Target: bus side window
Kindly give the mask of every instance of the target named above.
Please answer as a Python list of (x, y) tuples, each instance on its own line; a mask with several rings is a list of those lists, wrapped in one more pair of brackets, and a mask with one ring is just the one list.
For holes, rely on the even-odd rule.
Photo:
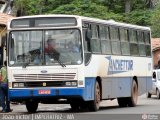
[(109, 37), (109, 30), (108, 26), (104, 26), (100, 25), (99, 28), (100, 37), (101, 43), (102, 54), (111, 54), (111, 43)]
[(122, 55), (130, 55), (130, 47), (128, 33), (128, 29), (126, 28), (120, 28), (120, 35), (121, 47)]
[(137, 37), (137, 31), (133, 29), (130, 29), (129, 32), (130, 48), (130, 51), (131, 55), (135, 56), (139, 56), (139, 51)]
[(138, 41), (139, 52), (140, 56), (146, 56), (146, 51), (144, 37), (144, 32), (140, 31), (137, 31), (137, 35)]
[(86, 34), (90, 34), (86, 32), (90, 32), (86, 29), (83, 29), (83, 33), (84, 45), (84, 51), (87, 52), (91, 52), (90, 41), (88, 37), (90, 36)]
[(109, 27), (110, 31), (110, 36), (112, 49), (112, 53), (115, 55), (120, 55), (121, 53), (121, 49), (119, 36), (119, 32), (118, 27), (114, 26), (111, 26)]
[(146, 54), (147, 56), (151, 56), (151, 50), (150, 37), (150, 33), (151, 32), (147, 31), (145, 32), (144, 33), (144, 37), (146, 48)]
[(98, 25), (94, 24), (91, 24), (91, 38), (92, 36), (91, 40), (90, 45), (91, 43), (91, 49), (93, 53), (101, 53), (101, 49), (100, 40), (98, 32)]
[[(89, 39), (89, 35), (90, 36), (89, 34), (92, 34), (88, 32), (90, 32), (90, 30), (86, 30), (90, 28), (85, 29), (87, 28), (83, 28), (83, 38), (84, 42), (83, 40), (84, 46), (84, 50), (85, 60), (85, 64), (86, 64), (90, 61), (91, 55), (91, 50), (90, 43), (91, 39)], [(87, 34), (88, 34), (88, 35), (87, 36)]]

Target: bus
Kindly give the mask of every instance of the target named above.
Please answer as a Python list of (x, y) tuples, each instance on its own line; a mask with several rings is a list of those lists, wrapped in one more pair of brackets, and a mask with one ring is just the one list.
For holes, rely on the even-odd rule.
[[(133, 107), (137, 105), (138, 96), (148, 92), (152, 86), (152, 68), (151, 45), (151, 31), (149, 27), (145, 27), (123, 23), (112, 21), (114, 20), (104, 20), (74, 15), (37, 15), (35, 16), (25, 16), (11, 19), (8, 25), (8, 51), (7, 55), (8, 67), (7, 65), (9, 84), (9, 95), (10, 101), (25, 102), (26, 107), (28, 112), (36, 112), (39, 103), (49, 104), (60, 103), (65, 103), (70, 104), (72, 110), (79, 110), (86, 108), (90, 111), (95, 111), (99, 110), (101, 100), (110, 100), (117, 99), (118, 103), (120, 107)], [(72, 52), (69, 46), (72, 46)]]

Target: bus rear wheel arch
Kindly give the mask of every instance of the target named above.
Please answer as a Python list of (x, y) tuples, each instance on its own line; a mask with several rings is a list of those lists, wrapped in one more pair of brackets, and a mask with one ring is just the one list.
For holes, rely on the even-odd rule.
[(133, 80), (132, 82), (131, 91), (131, 95), (128, 99), (128, 106), (131, 107), (135, 107), (137, 105), (138, 97), (138, 85), (137, 80)]
[(89, 102), (88, 107), (90, 111), (95, 111), (99, 110), (101, 98), (101, 91), (100, 84), (97, 80), (95, 83), (94, 94), (94, 100), (90, 101)]
[(137, 105), (138, 95), (138, 85), (137, 80), (133, 80), (132, 82), (131, 89), (131, 96), (129, 97), (125, 97), (117, 98), (118, 103), (120, 107), (128, 107), (126, 106), (131, 107), (135, 107)]

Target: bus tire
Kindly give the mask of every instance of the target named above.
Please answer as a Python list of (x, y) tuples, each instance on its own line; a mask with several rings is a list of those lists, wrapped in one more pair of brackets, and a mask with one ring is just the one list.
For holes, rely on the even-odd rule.
[(120, 108), (121, 107), (127, 107), (128, 103), (127, 102), (128, 98), (117, 98), (117, 100)]
[(88, 107), (90, 111), (95, 111), (99, 110), (100, 104), (101, 97), (100, 99), (101, 95), (101, 93), (100, 86), (97, 80), (95, 84), (94, 95), (94, 100), (90, 101), (89, 102), (88, 106), (89, 105)]
[(72, 111), (79, 111), (80, 109), (80, 105), (77, 103), (73, 103), (75, 102), (71, 103), (70, 104)]
[(133, 80), (132, 84), (131, 93), (131, 97), (128, 98), (128, 106), (131, 107), (135, 107), (137, 105), (138, 95), (138, 86), (135, 80)]
[(160, 99), (160, 93), (158, 89), (156, 91), (157, 98)]
[(151, 98), (151, 93), (147, 92), (146, 94), (147, 98)]
[(37, 110), (38, 106), (38, 102), (34, 101), (26, 101), (26, 107), (28, 112), (31, 113), (35, 113)]

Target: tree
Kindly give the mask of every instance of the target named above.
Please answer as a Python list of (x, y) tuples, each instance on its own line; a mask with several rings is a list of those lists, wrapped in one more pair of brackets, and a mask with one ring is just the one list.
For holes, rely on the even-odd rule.
[(129, 13), (126, 13), (125, 18), (125, 22), (139, 25), (144, 26), (150, 26), (151, 24), (150, 20), (151, 22), (152, 11), (151, 10), (135, 10)]
[(27, 9), (26, 11), (27, 7), (26, 5), (30, 3), (30, 0), (16, 0), (16, 2), (14, 2), (14, 8), (16, 8), (16, 12), (17, 10), (16, 15), (16, 16), (20, 16), (27, 15), (26, 12), (27, 14)]
[(152, 32), (152, 36), (155, 37), (160, 37), (160, 21), (159, 23), (160, 19), (160, 5), (158, 5), (154, 11), (151, 19), (152, 27), (151, 25)]
[(152, 0), (104, 0), (16, 0), (14, 1), (15, 3), (14, 4), (18, 10), (18, 15), (28, 15), (47, 14), (72, 14), (98, 18), (105, 19), (113, 19), (116, 21), (118, 21), (130, 23), (141, 25), (150, 25), (151, 10), (149, 8), (150, 3)]

